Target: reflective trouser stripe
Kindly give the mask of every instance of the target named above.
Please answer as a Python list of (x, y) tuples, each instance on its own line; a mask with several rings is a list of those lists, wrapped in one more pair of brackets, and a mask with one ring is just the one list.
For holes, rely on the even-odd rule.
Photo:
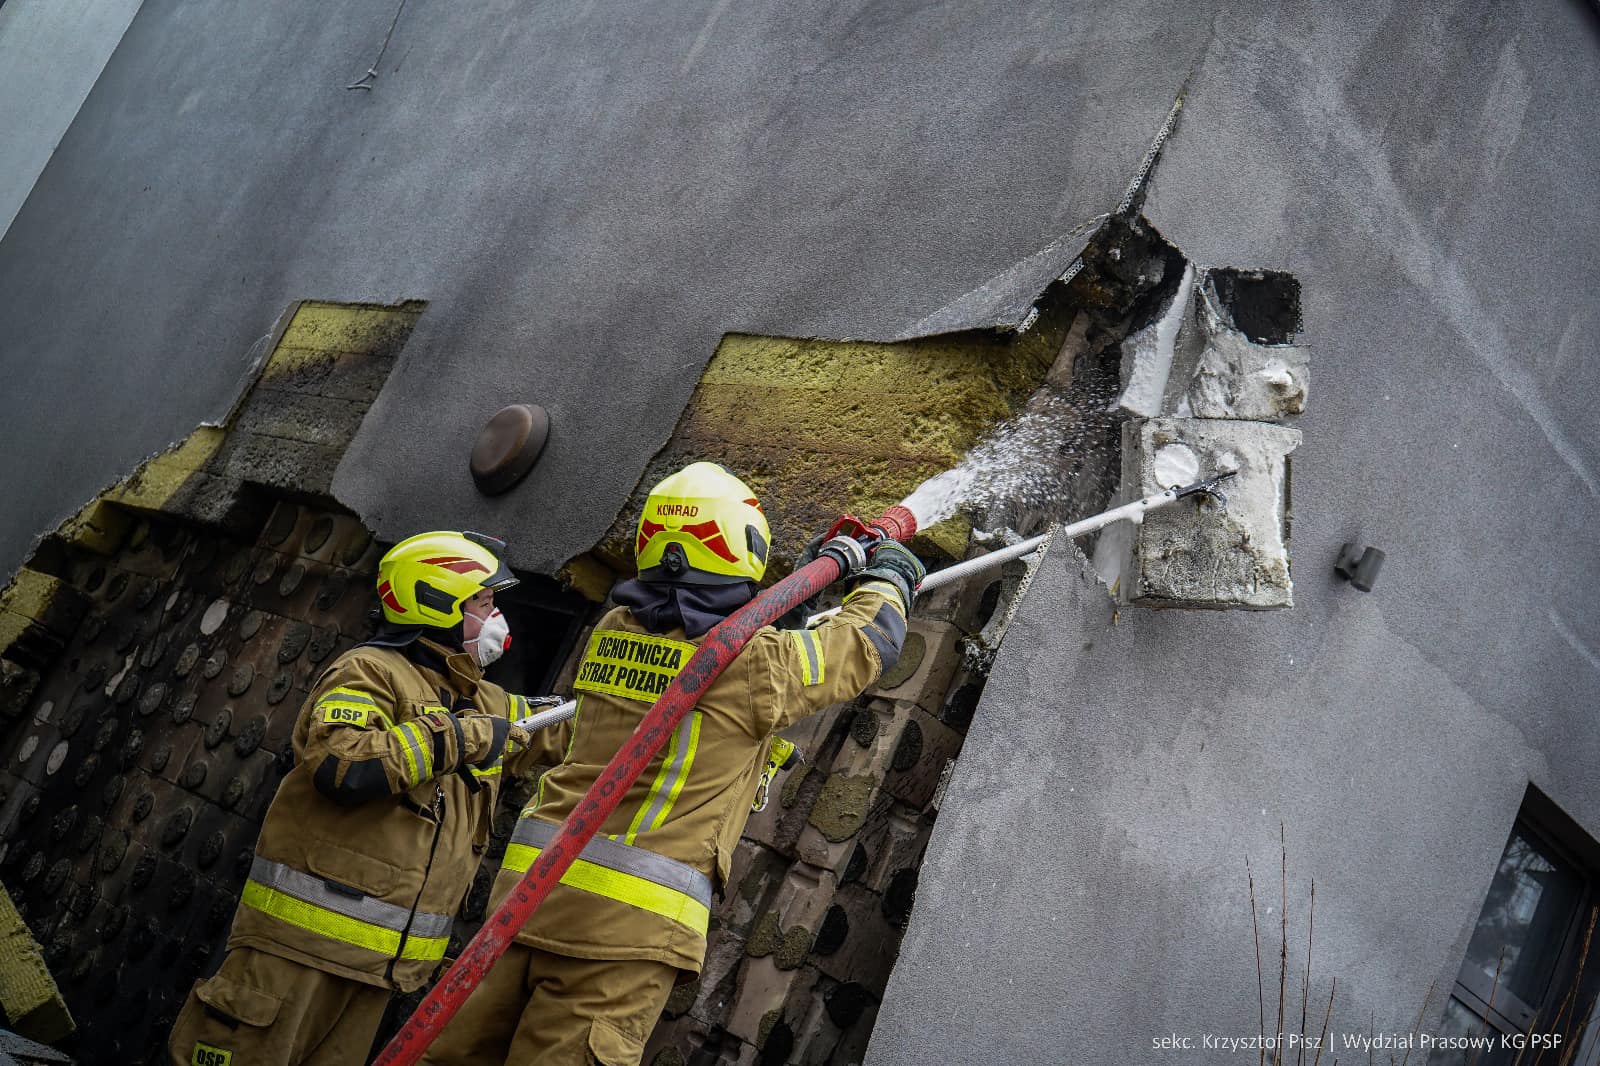
[(320, 878), (256, 856), (240, 903), (315, 934), (392, 957), (430, 961), (441, 959), (448, 948), (452, 917), (419, 911), (414, 916), (405, 908), (368, 896), (355, 896), (332, 890)]
[[(703, 936), (708, 928), (712, 888), (710, 878), (686, 864), (646, 850), (597, 836), (584, 849), (581, 856), (562, 877), (563, 884), (671, 918)], [(553, 838), (558, 827), (537, 818), (521, 818), (504, 857), (503, 869), (518, 874), (525, 872)]]
[(674, 734), (646, 799), (632, 821), (624, 837), (624, 843), (632, 844), (639, 833), (659, 829), (669, 814), (687, 779), (697, 750), (701, 720), (700, 712), (694, 711), (683, 719)]
[(375, 952), (387, 957), (433, 961), (443, 959), (448, 947), (448, 937), (438, 938), (407, 937), (401, 952), (402, 933), (369, 925), (305, 902), (251, 880), (245, 886), (240, 898), (242, 904), (320, 936)]
[(808, 630), (790, 630), (791, 635), (801, 653), (804, 685), (814, 686), (823, 683), (825, 672), (825, 663), (822, 649), (815, 634)]

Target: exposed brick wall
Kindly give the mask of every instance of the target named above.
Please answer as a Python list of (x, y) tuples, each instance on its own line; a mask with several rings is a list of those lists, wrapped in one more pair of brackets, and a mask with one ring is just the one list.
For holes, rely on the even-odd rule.
[(0, 873), (37, 936), (80, 1024), (78, 1054), (85, 1062), (136, 1062), (155, 1052), (191, 981), (216, 965), (262, 816), (282, 774), (294, 718), (318, 669), (365, 630), (375, 546), (356, 520), (282, 504), (252, 543), (158, 519), (137, 524), (123, 549), (108, 559), (78, 551), (61, 578), (87, 604), (86, 616), (24, 708), (12, 708), (3, 746)]
[(256, 380), (222, 426), (203, 426), (111, 487), (47, 539), (0, 596), (0, 872), (81, 1027), (73, 1042), (83, 1062), (159, 1062), (166, 1032), (191, 982), (217, 961), (264, 811), (288, 762), (288, 742), (295, 715), (321, 665), (365, 634), (377, 548), (358, 521), (333, 509), (301, 508), (283, 497), (318, 498), (420, 313), (420, 305), (380, 308), (302, 303), (288, 316)]

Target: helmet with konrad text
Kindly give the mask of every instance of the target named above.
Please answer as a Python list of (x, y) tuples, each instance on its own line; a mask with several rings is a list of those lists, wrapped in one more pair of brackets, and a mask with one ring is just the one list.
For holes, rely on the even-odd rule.
[(766, 569), (770, 538), (769, 525), (756, 496), (743, 481), (718, 464), (698, 461), (665, 478), (652, 489), (644, 505), (636, 535), (636, 556), (640, 579), (683, 584), (718, 585), (760, 580)]

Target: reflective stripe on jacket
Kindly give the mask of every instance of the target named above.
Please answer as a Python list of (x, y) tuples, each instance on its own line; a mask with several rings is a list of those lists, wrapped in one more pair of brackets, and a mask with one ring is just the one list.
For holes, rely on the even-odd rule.
[(468, 890), (488, 834), (503, 765), (516, 773), (537, 762), (554, 762), (566, 744), (565, 726), (539, 732), (534, 748), (502, 753), (509, 718), (526, 716), (527, 702), (484, 680), (473, 658), (420, 640), (405, 649), (359, 646), (334, 661), (319, 677), (297, 720), (293, 741), (296, 759), (267, 812), (228, 945), (252, 947), (355, 980), (411, 991), (429, 979), (447, 950), (453, 917)]
[(436, 961), (445, 955), (453, 919), (451, 915), (409, 911), (403, 907), (340, 888), (331, 887), (329, 882), (257, 855), (241, 898), (245, 905), (320, 936), (382, 954), (386, 957)]
[[(561, 883), (662, 915), (704, 936), (708, 928), (713, 891), (710, 878), (693, 867), (648, 850), (598, 836), (592, 840), (563, 877)], [(558, 827), (534, 817), (520, 819), (503, 860), (503, 870), (519, 874), (526, 871), (555, 836)]]
[[(816, 711), (858, 695), (896, 660), (905, 634), (905, 616), (893, 586), (870, 582), (850, 594), (842, 611), (810, 631), (760, 630), (682, 721), (665, 747), (646, 768), (574, 866), (519, 933), (519, 942), (567, 955), (599, 959), (652, 959), (697, 972), (703, 960), (712, 884), (724, 885), (775, 732)], [(678, 630), (651, 635), (627, 608), (616, 608), (597, 623), (574, 683), (579, 702), (566, 758), (544, 776), (534, 802), (525, 809), (495, 885), (494, 906), (504, 899), (553, 833), (701, 642)]]

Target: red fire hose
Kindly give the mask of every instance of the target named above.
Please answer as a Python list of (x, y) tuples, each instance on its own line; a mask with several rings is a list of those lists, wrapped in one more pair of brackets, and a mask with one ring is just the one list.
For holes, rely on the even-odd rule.
[[(529, 918), (621, 802), (625, 794), (702, 695), (759, 630), (840, 578), (843, 564), (833, 554), (824, 554), (760, 594), (714, 629), (637, 726), (631, 738), (610, 761), (520, 881), (375, 1060), (372, 1066), (414, 1066)], [(844, 535), (867, 543), (882, 537), (905, 541), (916, 531), (915, 517), (897, 504), (870, 526), (848, 515), (835, 524), (828, 537)]]

